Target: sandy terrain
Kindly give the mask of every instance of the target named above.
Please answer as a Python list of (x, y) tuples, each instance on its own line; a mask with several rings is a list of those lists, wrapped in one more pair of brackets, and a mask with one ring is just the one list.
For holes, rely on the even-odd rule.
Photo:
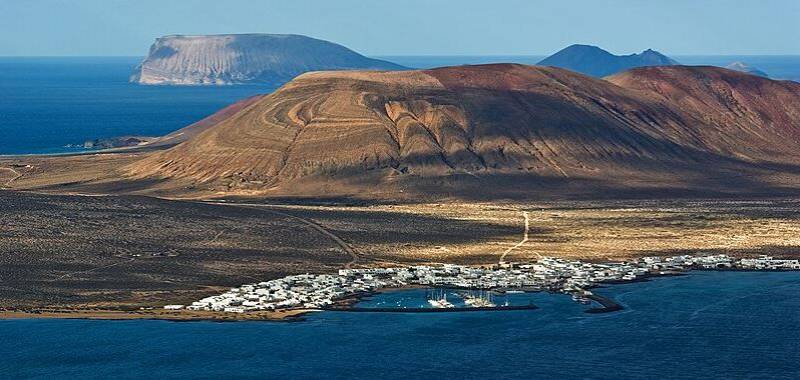
[[(547, 255), (598, 261), (653, 255), (707, 252), (740, 255), (769, 254), (794, 257), (800, 255), (800, 199), (782, 199), (749, 201), (705, 200), (514, 203), (457, 203), (352, 205), (226, 204), (168, 200), (128, 196), (72, 196), (0, 192), (0, 211), (4, 215), (0, 238), (0, 309), (13, 310), (3, 316), (118, 318), (210, 319), (206, 316), (163, 314), (138, 308), (188, 303), (231, 287), (299, 273), (333, 272), (345, 266), (388, 266), (424, 263), (494, 264), (501, 260), (524, 261)], [(31, 309), (56, 308), (43, 314), (30, 314)], [(529, 227), (525, 238), (525, 213)]]
[[(684, 252), (722, 252), (732, 254), (749, 254), (800, 255), (800, 199), (775, 199), (771, 200), (749, 200), (566, 201), (534, 204), (496, 203), (445, 203), (413, 205), (378, 205), (358, 207), (285, 206), (299, 214), (317, 220), (329, 230), (348, 240), (361, 252), (368, 252), (371, 258), (385, 262), (402, 262), (423, 261), (477, 264), (498, 262), (504, 254), (507, 261), (536, 259), (540, 255), (596, 260), (623, 259), (648, 255), (663, 255)], [(528, 239), (524, 240), (525, 212), (529, 217)]]

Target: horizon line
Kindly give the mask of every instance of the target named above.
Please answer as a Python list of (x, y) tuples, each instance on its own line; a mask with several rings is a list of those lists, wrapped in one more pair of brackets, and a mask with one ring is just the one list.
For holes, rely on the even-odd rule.
[[(367, 57), (443, 57), (547, 57), (554, 53), (546, 54), (532, 54), (506, 53), (504, 54), (361, 54)], [(147, 57), (147, 54), (139, 55), (116, 54), (106, 55), (89, 54), (85, 55), (8, 55), (0, 54), (0, 58), (132, 58)], [(668, 54), (668, 56), (677, 57), (720, 57), (741, 56), (764, 57), (791, 57), (800, 56), (800, 53), (761, 54), (746, 53), (738, 54), (730, 53), (720, 54)]]

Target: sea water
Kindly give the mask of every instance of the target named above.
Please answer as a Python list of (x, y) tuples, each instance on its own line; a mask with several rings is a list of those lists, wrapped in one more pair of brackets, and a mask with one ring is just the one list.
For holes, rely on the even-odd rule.
[[(626, 310), (604, 314), (584, 314), (585, 306), (573, 302), (569, 296), (544, 293), (527, 295), (540, 309), (519, 311), (418, 314), (318, 312), (299, 322), (232, 322), (105, 321), (37, 319), (0, 321), (0, 377), (81, 378), (348, 378), (377, 379), (433, 378), (485, 379), (489, 378), (690, 379), (800, 379), (800, 272), (694, 272), (688, 276), (659, 278), (648, 282), (614, 285), (595, 291), (624, 305)], [(371, 298), (365, 306), (413, 298), (421, 291), (412, 289), (408, 294), (393, 292)]]
[(272, 92), (274, 88), (259, 86), (148, 86), (129, 83), (128, 79), (141, 57), (81, 57), (77, 58), (0, 58), (0, 154), (58, 153), (79, 151), (83, 149), (69, 145), (81, 145), (88, 140), (128, 135), (147, 136), (161, 136), (197, 121), (238, 100), (255, 94)]

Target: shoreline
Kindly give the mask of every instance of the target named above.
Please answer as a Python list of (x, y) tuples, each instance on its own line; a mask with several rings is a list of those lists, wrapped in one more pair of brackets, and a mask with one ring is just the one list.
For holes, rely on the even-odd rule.
[(71, 319), (94, 320), (160, 320), (176, 322), (230, 322), (253, 321), (289, 322), (302, 320), (305, 315), (320, 310), (310, 309), (290, 309), (279, 311), (271, 311), (247, 313), (230, 313), (199, 311), (173, 310), (158, 309), (129, 311), (115, 310), (50, 309), (32, 309), (30, 310), (6, 310), (0, 311), (0, 320), (27, 319)]
[[(357, 303), (379, 294), (426, 288), (431, 288), (419, 285), (410, 285), (401, 287), (384, 288), (352, 295), (335, 301), (331, 306), (317, 309), (285, 309), (239, 313), (185, 310), (167, 310), (159, 308), (131, 310), (50, 308), (16, 309), (0, 309), (0, 320), (25, 319), (72, 319), (95, 320), (159, 320), (177, 322), (236, 322), (251, 321), (294, 322), (303, 321), (305, 316), (314, 312), (332, 311), (339, 312), (417, 313), (460, 312), (529, 310), (540, 309), (534, 304), (524, 305), (485, 307), (459, 307), (451, 309), (441, 309), (420, 307), (410, 308), (385, 308), (381, 307), (369, 308), (353, 306)], [(587, 289), (603, 288), (607, 286), (650, 281), (655, 278), (668, 277), (680, 277), (696, 272), (794, 272), (789, 270), (726, 269), (722, 268), (708, 269), (704, 268), (678, 272), (666, 272), (662, 274), (654, 274), (631, 280), (617, 280), (597, 284)], [(585, 297), (601, 305), (589, 308), (583, 311), (590, 314), (608, 313), (623, 310), (624, 307), (612, 299), (601, 295), (592, 294)], [(537, 292), (546, 292), (547, 290), (518, 289), (526, 293)], [(466, 288), (450, 287), (433, 287), (446, 289), (461, 290)], [(495, 289), (502, 292), (510, 289)]]

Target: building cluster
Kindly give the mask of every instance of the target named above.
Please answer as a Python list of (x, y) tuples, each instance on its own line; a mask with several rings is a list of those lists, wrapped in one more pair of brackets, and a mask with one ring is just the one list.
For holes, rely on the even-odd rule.
[(655, 257), (645, 257), (636, 261), (653, 270), (675, 270), (698, 269), (732, 269), (755, 270), (800, 270), (800, 260), (796, 259), (777, 259), (770, 256), (760, 256), (756, 258), (745, 258), (737, 259), (724, 254), (717, 255), (694, 256), (688, 255), (674, 256), (665, 258)]
[(320, 308), (330, 305), (335, 300), (356, 294), (370, 292), (383, 287), (396, 286), (396, 283), (383, 281), (373, 276), (366, 274), (357, 278), (349, 278), (337, 275), (319, 274), (304, 274), (291, 276), (264, 282), (244, 285), (240, 287), (231, 289), (223, 294), (204, 298), (189, 305), (186, 309), (231, 312), (240, 313), (248, 311), (259, 311), (295, 308)]
[[(601, 283), (632, 281), (643, 276), (695, 268), (708, 269), (734, 268), (753, 269), (800, 269), (799, 260), (780, 260), (765, 256), (754, 259), (735, 259), (726, 255), (693, 256), (682, 255), (664, 258), (658, 257), (646, 257), (630, 262), (619, 262), (602, 264), (551, 258), (543, 258), (531, 263), (504, 263), (491, 267), (475, 267), (447, 264), (436, 266), (425, 265), (393, 268), (374, 268), (342, 269), (336, 274), (314, 274), (296, 275), (234, 288), (220, 295), (208, 297), (192, 303), (185, 309), (242, 313), (244, 312), (294, 308), (317, 309), (332, 305), (335, 301), (375, 291), (379, 289), (414, 285), (447, 288), (542, 291), (547, 290), (581, 295), (588, 288)], [(173, 309), (179, 309), (182, 305), (167, 305)]]
[(723, 269), (732, 268), (736, 265), (736, 260), (730, 256), (723, 254), (717, 255), (707, 255), (703, 256), (681, 255), (668, 257), (664, 258), (655, 256), (646, 257), (636, 260), (637, 263), (649, 269), (657, 271), (667, 271), (674, 270), (679, 271), (693, 268), (706, 269)]
[(745, 269), (768, 270), (800, 270), (800, 260), (796, 259), (778, 259), (768, 256), (761, 256), (757, 258), (739, 260), (739, 267)]

